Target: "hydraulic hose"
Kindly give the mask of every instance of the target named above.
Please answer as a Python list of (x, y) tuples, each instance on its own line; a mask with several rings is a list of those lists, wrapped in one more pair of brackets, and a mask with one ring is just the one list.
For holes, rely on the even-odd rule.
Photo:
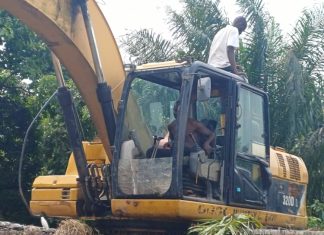
[(29, 213), (32, 215), (31, 211), (23, 192), (22, 187), (22, 183), (21, 176), (23, 161), (25, 153), (25, 149), (29, 134), (30, 131), (37, 119), (45, 108), (57, 93), (57, 91), (55, 91), (47, 100), (41, 108), (37, 114), (32, 121), (27, 130), (24, 138), (22, 148), (19, 162), (18, 177), (18, 183), (19, 191), (21, 198)]

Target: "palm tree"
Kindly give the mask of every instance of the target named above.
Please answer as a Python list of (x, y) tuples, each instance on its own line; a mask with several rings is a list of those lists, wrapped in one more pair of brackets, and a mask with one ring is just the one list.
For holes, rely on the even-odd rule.
[[(323, 89), (324, 67), (324, 3), (310, 10), (305, 10), (299, 20), (293, 32), (290, 36), (291, 40), (290, 48), (291, 50), (287, 60), (288, 64), (299, 65), (294, 71), (292, 66), (288, 67), (287, 71), (291, 78), (287, 86), (291, 87), (297, 82), (302, 84), (299, 94), (296, 99), (303, 100), (302, 104), (296, 102), (296, 108), (290, 110), (290, 120), (293, 120), (294, 111), (298, 118), (295, 122), (295, 129), (302, 135), (294, 145), (294, 150), (304, 158), (309, 171), (309, 176), (308, 197), (311, 202), (314, 197), (324, 202), (324, 188), (323, 184), (324, 174), (323, 170), (324, 164), (322, 156), (324, 148), (323, 113)], [(292, 76), (297, 70), (300, 76)], [(291, 91), (295, 92), (296, 88)]]
[(290, 148), (294, 145), (294, 139), (298, 139), (310, 132), (316, 130), (319, 125), (323, 122), (323, 109), (322, 105), (323, 91), (322, 83), (324, 72), (324, 37), (324, 30), (322, 21), (324, 20), (324, 4), (311, 10), (305, 10), (296, 25), (292, 33), (289, 37), (289, 43), (286, 47), (286, 54), (282, 61), (283, 71), (279, 76), (282, 84), (280, 100), (277, 101), (281, 103), (278, 109), (274, 110), (273, 117), (281, 115), (286, 121), (285, 135), (280, 135), (286, 138), (286, 146)]

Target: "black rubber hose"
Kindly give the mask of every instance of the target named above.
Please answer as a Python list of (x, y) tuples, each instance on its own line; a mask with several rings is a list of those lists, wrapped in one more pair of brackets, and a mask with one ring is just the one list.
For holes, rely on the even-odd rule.
[(19, 191), (21, 198), (29, 213), (32, 215), (30, 208), (27, 202), (22, 189), (22, 185), (21, 176), (23, 161), (25, 153), (25, 149), (28, 138), (29, 133), (33, 125), (44, 109), (49, 103), (52, 99), (57, 93), (57, 91), (55, 91), (47, 100), (41, 108), (37, 114), (32, 121), (27, 130), (25, 135), (22, 147), (19, 163), (18, 176), (18, 183)]

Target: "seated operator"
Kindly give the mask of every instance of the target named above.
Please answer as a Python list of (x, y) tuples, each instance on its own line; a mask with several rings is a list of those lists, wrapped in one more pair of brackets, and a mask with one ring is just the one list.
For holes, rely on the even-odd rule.
[[(215, 136), (215, 134), (202, 123), (192, 118), (188, 118), (187, 122), (187, 126), (185, 135), (184, 150), (184, 155), (190, 155), (190, 152), (195, 151), (197, 145), (203, 149), (208, 156), (212, 152), (213, 148), (212, 146)], [(159, 146), (156, 152), (156, 157), (169, 156), (171, 155), (171, 144), (174, 140), (174, 138), (176, 131), (176, 125), (177, 113), (179, 109), (180, 105), (180, 101), (176, 101), (173, 110), (173, 114), (176, 119), (171, 122), (168, 126), (168, 132), (166, 136), (160, 140)], [(154, 149), (154, 147), (148, 149), (147, 154), (146, 152), (147, 157), (151, 157)]]
[[(199, 144), (201, 139), (204, 139), (204, 142), (198, 147), (202, 147), (208, 156), (212, 151), (213, 149), (212, 144), (214, 140), (215, 136), (215, 134), (202, 123), (194, 119), (190, 118), (188, 118), (187, 122), (187, 126), (185, 135), (184, 150), (184, 155), (189, 155)], [(176, 130), (176, 120), (175, 120), (168, 125), (169, 137), (171, 141), (173, 141)], [(179, 109), (180, 105), (180, 101), (176, 101), (173, 110), (174, 117), (177, 119), (177, 113)]]

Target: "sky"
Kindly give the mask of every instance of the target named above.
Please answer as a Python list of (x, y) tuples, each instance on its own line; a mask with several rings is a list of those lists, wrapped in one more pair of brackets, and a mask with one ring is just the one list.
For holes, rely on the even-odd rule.
[[(152, 29), (158, 33), (164, 33), (168, 34), (166, 6), (169, 6), (177, 11), (181, 10), (181, 5), (179, 0), (139, 0), (135, 1), (131, 0), (95, 0), (97, 1), (106, 17), (109, 24), (116, 38), (118, 38), (129, 31), (136, 29), (141, 29), (145, 28)], [(295, 24), (303, 9), (305, 8), (309, 8), (316, 4), (324, 3), (324, 0), (264, 0), (265, 7), (280, 25), (284, 33), (289, 32)], [(237, 6), (235, 4), (235, 0), (221, 0), (221, 5), (229, 17), (230, 21), (239, 14)]]
[[(182, 5), (179, 0), (109, 0), (96, 0), (103, 12), (118, 43), (120, 38), (124, 35), (133, 30), (146, 29), (153, 29), (154, 32), (162, 34), (167, 39), (171, 39), (171, 34), (168, 28), (167, 21), (166, 7), (168, 6), (177, 11), (181, 11)], [(270, 15), (274, 16), (277, 23), (279, 23), (284, 35), (290, 32), (293, 28), (302, 12), (303, 9), (312, 7), (317, 4), (324, 4), (324, 0), (263, 0), (265, 5), (265, 9), (269, 11)], [(239, 10), (235, 3), (235, 0), (220, 0), (220, 4), (223, 9), (231, 21), (240, 14)]]

